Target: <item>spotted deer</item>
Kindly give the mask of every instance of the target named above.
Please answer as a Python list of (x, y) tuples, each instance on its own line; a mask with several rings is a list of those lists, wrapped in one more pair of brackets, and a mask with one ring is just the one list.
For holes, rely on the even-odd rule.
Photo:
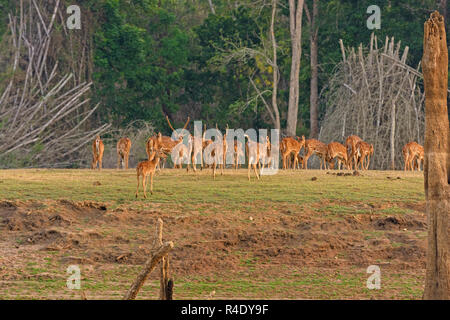
[(356, 169), (357, 171), (359, 165), (361, 166), (361, 170), (368, 170), (370, 163), (370, 159), (374, 152), (374, 148), (372, 144), (367, 143), (363, 141), (359, 141), (356, 145), (356, 156), (357, 160), (356, 165)]
[(131, 141), (128, 137), (123, 137), (118, 141), (117, 146), (117, 158), (118, 156), (117, 165), (117, 169), (120, 169), (120, 164), (122, 164), (122, 168), (128, 169), (129, 153), (130, 153), (131, 145)]
[(421, 163), (423, 169), (424, 159), (424, 148), (421, 146), (420, 146), (416, 161), (414, 167), (419, 171), (421, 171)]
[[(171, 153), (174, 148), (183, 141), (184, 135), (181, 134), (177, 134), (175, 130), (171, 124), (167, 115), (166, 120), (169, 126), (175, 133), (175, 140), (168, 136), (164, 136), (160, 133), (149, 138), (146, 143), (146, 152), (149, 158), (151, 154), (154, 150), (158, 150), (162, 151), (167, 154)], [(180, 153), (183, 158), (188, 155), (183, 154), (186, 152), (185, 148), (180, 148), (179, 155)], [(189, 124), (190, 118), (188, 117), (186, 122), (183, 128), (183, 130), (187, 128), (188, 124)]]
[(350, 135), (346, 140), (345, 145), (347, 149), (347, 151), (348, 165), (350, 170), (353, 170), (354, 166), (356, 170), (356, 167), (357, 163), (356, 152), (357, 154), (356, 145), (357, 143), (362, 140), (361, 138), (355, 135)]
[[(416, 142), (413, 141), (408, 143), (403, 147), (402, 151), (405, 163), (404, 170), (406, 171), (408, 170), (413, 171), (417, 167), (420, 171), (420, 164), (423, 160), (424, 154), (424, 149), (421, 145)], [(417, 158), (416, 162), (415, 158)]]
[(294, 161), (293, 168), (295, 168), (299, 160), (297, 156), (305, 145), (306, 140), (304, 136), (301, 137), (303, 138), (295, 137), (297, 138), (289, 137), (282, 139), (280, 146), (280, 150), (282, 155), (283, 163), (283, 169), (287, 169), (289, 166), (288, 161), (292, 154), (293, 156), (294, 154)]
[(327, 151), (328, 153), (327, 145), (318, 140), (314, 139), (307, 139), (305, 142), (305, 154), (303, 162), (303, 168), (307, 170), (308, 163), (308, 159), (314, 154), (316, 154), (320, 159), (320, 169), (324, 168), (325, 170), (327, 167), (326, 163), (327, 161)]
[(334, 163), (334, 159), (337, 158), (338, 160), (338, 170), (341, 170), (341, 165), (345, 166), (348, 170), (348, 159), (347, 150), (345, 146), (340, 143), (336, 142), (332, 142), (327, 145), (327, 162), (328, 162), (331, 169), (334, 169), (335, 164)]
[(153, 194), (153, 177), (155, 173), (156, 167), (160, 161), (161, 158), (165, 158), (168, 156), (164, 152), (156, 150), (158, 151), (152, 151), (148, 160), (140, 162), (137, 166), (136, 170), (137, 178), (137, 187), (135, 195), (136, 199), (138, 196), (140, 178), (142, 175), (142, 185), (144, 194), (144, 198), (147, 198), (146, 191), (147, 178), (150, 174), (150, 193)]
[(247, 139), (246, 148), (246, 152), (248, 156), (248, 179), (250, 182), (250, 172), (252, 167), (258, 180), (261, 179), (256, 169), (257, 165), (259, 170), (261, 167), (261, 163), (264, 163), (267, 152), (267, 142), (261, 143), (251, 140), (248, 135), (244, 135)]
[(100, 136), (97, 136), (92, 145), (93, 157), (91, 168), (93, 169), (97, 168), (97, 163), (98, 165), (98, 169), (101, 170), (102, 168), (102, 161), (104, 150), (104, 146), (103, 142), (100, 138)]

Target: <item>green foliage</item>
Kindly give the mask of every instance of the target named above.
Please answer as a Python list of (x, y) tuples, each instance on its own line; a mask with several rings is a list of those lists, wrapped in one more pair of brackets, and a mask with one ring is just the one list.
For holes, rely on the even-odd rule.
[(178, 110), (180, 94), (183, 83), (183, 76), (188, 54), (186, 48), (189, 39), (187, 34), (177, 26), (174, 15), (165, 9), (157, 6), (155, 1), (136, 0), (127, 5), (131, 1), (114, 0), (103, 0), (98, 6), (98, 13), (102, 14), (101, 24), (94, 36), (95, 42), (95, 71), (94, 75), (96, 100), (102, 102), (105, 111), (112, 116), (113, 121), (120, 125), (124, 125), (136, 119), (151, 120), (162, 125), (163, 113), (172, 113)]
[[(261, 99), (254, 99), (255, 93), (249, 81), (250, 75), (267, 100), (271, 100), (272, 77), (270, 64), (261, 56), (255, 56), (244, 61), (233, 60), (223, 64), (224, 55), (240, 47), (248, 47), (272, 56), (269, 32), (271, 13), (270, 5), (261, 7), (259, 3), (251, 0), (239, 1), (241, 6), (235, 8), (235, 1), (213, 0), (216, 14), (212, 14), (207, 1), (151, 0), (77, 0), (83, 12), (90, 11), (93, 34), (88, 34), (93, 40), (93, 72), (87, 77), (93, 79), (93, 103), (101, 102), (101, 110), (98, 119), (103, 122), (110, 122), (123, 127), (137, 119), (148, 121), (165, 134), (169, 132), (163, 116), (179, 119), (188, 117), (205, 120), (209, 126), (217, 124), (222, 128), (227, 124), (238, 127), (268, 127), (272, 125)], [(381, 43), (388, 36), (402, 41), (402, 46), (410, 46), (408, 65), (417, 66), (422, 56), (422, 44), (423, 24), (431, 11), (437, 9), (437, 0), (407, 0), (401, 1), (381, 0), (374, 3), (370, 0), (330, 0), (319, 2), (319, 91), (325, 86), (335, 66), (342, 59), (338, 40), (342, 38), (346, 46), (356, 46), (368, 43), (372, 31), (367, 29), (366, 22), (369, 15), (365, 12), (370, 5), (377, 4), (381, 9), (381, 30), (374, 31)], [(285, 126), (288, 98), (291, 57), (291, 48), (289, 26), (289, 5), (287, 0), (279, 0), (275, 29), (278, 47), (278, 64), (280, 75), (278, 94), (278, 104), (281, 115), (281, 126)], [(299, 111), (299, 133), (309, 133), (310, 63), (309, 25), (305, 12), (303, 18)], [(7, 27), (7, 13), (16, 7), (17, 3), (11, 0), (0, 0), (0, 40)], [(312, 0), (306, 0), (306, 4), (312, 12)], [(320, 114), (324, 114), (326, 106), (321, 106)]]

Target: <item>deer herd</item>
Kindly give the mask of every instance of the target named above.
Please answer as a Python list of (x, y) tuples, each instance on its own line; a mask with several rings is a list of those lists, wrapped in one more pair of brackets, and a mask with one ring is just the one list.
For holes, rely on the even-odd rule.
[[(198, 162), (201, 169), (211, 166), (215, 180), (218, 165), (223, 175), (226, 164), (226, 155), (231, 153), (234, 157), (233, 162), (234, 169), (238, 169), (246, 155), (248, 160), (248, 177), (250, 181), (250, 173), (252, 168), (258, 180), (260, 177), (257, 169), (270, 168), (274, 163), (272, 152), (272, 147), (278, 147), (278, 141), (272, 144), (268, 136), (260, 142), (254, 141), (245, 133), (245, 154), (242, 142), (238, 140), (227, 141), (228, 124), (220, 146), (211, 139), (206, 139), (206, 125), (202, 137), (179, 133), (174, 129), (168, 117), (166, 116), (167, 123), (173, 131), (172, 137), (164, 136), (159, 132), (148, 138), (145, 145), (148, 160), (139, 162), (136, 168), (137, 182), (136, 197), (138, 197), (139, 186), (141, 176), (144, 197), (147, 198), (146, 191), (147, 179), (150, 175), (150, 191), (153, 195), (153, 178), (157, 169), (161, 170), (161, 159), (165, 162), (168, 154), (172, 154), (175, 168), (182, 168), (183, 159), (188, 159), (186, 170), (190, 171), (190, 164), (195, 173), (197, 169)], [(283, 164), (283, 169), (308, 169), (308, 159), (315, 154), (320, 160), (320, 169), (334, 169), (336, 160), (338, 165), (337, 169), (358, 170), (368, 170), (374, 151), (373, 145), (366, 142), (356, 135), (351, 135), (345, 141), (345, 145), (338, 142), (333, 142), (326, 144), (316, 139), (305, 139), (305, 137), (286, 137), (281, 140), (279, 147)], [(416, 142), (409, 142), (402, 149), (404, 160), (404, 171), (422, 170), (424, 159), (424, 148)], [(117, 168), (128, 169), (128, 161), (132, 144), (130, 138), (124, 137), (117, 142)], [(92, 150), (93, 156), (91, 168), (101, 170), (104, 150), (104, 143), (97, 135), (92, 144)], [(203, 158), (206, 153), (211, 155), (212, 161), (206, 166)], [(185, 131), (190, 121), (189, 116), (181, 132)], [(188, 139), (187, 145), (182, 143), (186, 135)], [(303, 156), (299, 155), (304, 148)]]

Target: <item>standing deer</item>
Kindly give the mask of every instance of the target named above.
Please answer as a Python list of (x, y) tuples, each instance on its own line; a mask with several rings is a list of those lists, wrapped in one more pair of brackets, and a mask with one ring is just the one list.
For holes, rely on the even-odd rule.
[(301, 148), (305, 146), (305, 141), (306, 141), (304, 136), (301, 137), (303, 138), (295, 137), (297, 138), (288, 137), (284, 138), (281, 142), (280, 146), (280, 150), (282, 154), (283, 164), (283, 169), (287, 169), (289, 166), (288, 161), (288, 157), (289, 159), (293, 153), (294, 157), (294, 161), (293, 168), (295, 168), (299, 160), (297, 156), (300, 152)]
[(150, 156), (149, 160), (140, 162), (137, 166), (136, 170), (137, 178), (137, 187), (135, 195), (137, 199), (138, 196), (139, 186), (139, 180), (142, 175), (142, 185), (144, 194), (144, 198), (147, 198), (146, 191), (147, 178), (150, 174), (150, 193), (153, 194), (153, 175), (154, 177), (156, 167), (160, 161), (161, 158), (165, 158), (168, 156), (164, 152), (160, 151), (153, 151)]
[(353, 165), (354, 165), (356, 170), (357, 163), (357, 159), (356, 157), (357, 155), (356, 145), (359, 141), (363, 140), (359, 137), (355, 135), (350, 135), (346, 140), (345, 145), (347, 149), (347, 153), (349, 169), (353, 171)]
[(258, 180), (261, 179), (256, 169), (258, 164), (258, 169), (261, 169), (261, 163), (264, 165), (267, 156), (268, 140), (267, 136), (265, 143), (259, 143), (251, 140), (248, 135), (244, 135), (248, 140), (246, 144), (246, 150), (248, 157), (248, 179), (250, 182), (250, 172), (252, 167)]
[(245, 153), (243, 147), (242, 142), (238, 140), (234, 140), (234, 166), (235, 170), (239, 169), (239, 158), (244, 158), (244, 163), (245, 161)]
[(359, 141), (356, 145), (356, 156), (357, 160), (356, 165), (356, 169), (357, 171), (359, 165), (361, 165), (361, 170), (368, 170), (370, 163), (370, 159), (374, 152), (373, 144), (369, 144), (363, 141)]
[(117, 169), (120, 169), (120, 163), (122, 163), (122, 168), (128, 169), (128, 164), (129, 156), (131, 145), (131, 141), (128, 137), (123, 137), (118, 141), (117, 146), (117, 154), (118, 158), (117, 163)]
[(333, 161), (336, 157), (338, 160), (338, 170), (341, 170), (341, 165), (343, 164), (348, 170), (348, 159), (347, 150), (345, 146), (340, 143), (336, 142), (331, 142), (327, 147), (327, 161), (329, 164), (331, 169), (335, 168), (334, 167), (334, 163)]
[[(222, 155), (221, 174), (223, 175), (224, 170), (226, 167), (226, 157), (228, 149), (228, 144), (226, 139), (227, 135), (227, 132), (229, 128), (227, 123), (225, 133), (223, 136), (222, 141), (223, 143), (222, 150), (223, 148)], [(216, 129), (218, 130), (217, 123), (216, 125)]]
[[(166, 118), (167, 122), (170, 128), (175, 132), (175, 135), (178, 140), (174, 140), (170, 137), (166, 136), (162, 136), (160, 132), (158, 135), (150, 137), (147, 141), (146, 146), (146, 151), (149, 158), (152, 151), (156, 150), (160, 150), (166, 153), (166, 154), (171, 153), (174, 148), (183, 141), (184, 135), (176, 134), (175, 130), (171, 124), (167, 115)], [(186, 122), (183, 128), (183, 130), (187, 128), (190, 118), (188, 117)], [(185, 157), (184, 152), (186, 151), (183, 147), (180, 151), (183, 157)]]
[[(418, 165), (419, 172), (420, 170), (420, 164), (423, 160), (424, 154), (424, 149), (421, 145), (416, 142), (413, 141), (408, 143), (403, 147), (402, 151), (405, 163), (404, 169), (405, 171), (409, 170), (413, 171)], [(414, 161), (417, 156), (417, 162)]]
[(102, 161), (104, 149), (104, 145), (102, 139), (101, 141), (100, 136), (97, 136), (92, 145), (93, 157), (91, 168), (93, 169), (97, 168), (97, 162), (98, 164), (98, 169), (101, 170), (102, 168)]
[(309, 139), (305, 141), (305, 149), (306, 153), (304, 157), (303, 164), (303, 168), (307, 170), (308, 163), (308, 159), (314, 154), (316, 154), (320, 159), (320, 168), (321, 170), (323, 166), (325, 170), (327, 167), (326, 162), (327, 164), (327, 154), (328, 152), (327, 145), (318, 140), (314, 139)]

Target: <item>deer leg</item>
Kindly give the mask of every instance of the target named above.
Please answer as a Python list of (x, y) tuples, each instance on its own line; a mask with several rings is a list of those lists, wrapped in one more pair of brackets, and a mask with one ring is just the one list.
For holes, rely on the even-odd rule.
[(138, 194), (139, 184), (139, 172), (137, 175), (137, 187), (135, 195), (136, 198), (138, 198)]
[(255, 174), (258, 180), (260, 179), (259, 175), (256, 169), (256, 164), (253, 165), (253, 166)]
[(118, 157), (117, 162), (117, 169), (120, 169), (120, 157), (121, 159), (120, 154), (118, 154), (117, 157)]
[(308, 161), (309, 157), (313, 154), (312, 153), (309, 149), (308, 151), (304, 158), (303, 165), (303, 169), (309, 170), (308, 169)]
[(152, 196), (153, 194), (153, 177), (154, 173), (152, 172), (150, 175), (150, 192)]
[(145, 173), (143, 176), (142, 182), (144, 193), (144, 198), (147, 198), (146, 193), (146, 187), (147, 179)]
[(297, 167), (298, 163), (298, 158), (296, 154), (294, 154), (294, 164), (293, 169), (295, 169)]
[(127, 154), (125, 160), (125, 164), (127, 170), (128, 168), (129, 154)]

